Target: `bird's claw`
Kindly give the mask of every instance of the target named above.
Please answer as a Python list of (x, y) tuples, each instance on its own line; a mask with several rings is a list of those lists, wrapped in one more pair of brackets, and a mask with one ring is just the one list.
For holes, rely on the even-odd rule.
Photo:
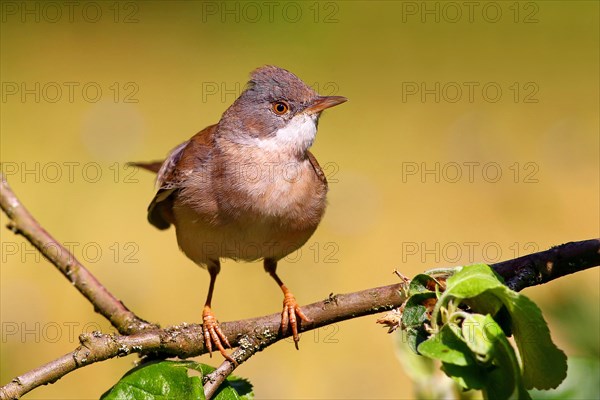
[(232, 348), (227, 338), (222, 331), (214, 315), (209, 307), (205, 307), (203, 313), (203, 330), (205, 346), (208, 350), (211, 358), (212, 356), (213, 343), (218, 349), (223, 356), (223, 357), (235, 364), (237, 364), (233, 358), (226, 353), (223, 343), (229, 348)]
[(292, 334), (294, 342), (296, 349), (299, 349), (298, 342), (299, 342), (298, 327), (298, 321), (297, 317), (301, 320), (305, 322), (312, 322), (302, 311), (295, 298), (292, 293), (286, 292), (284, 296), (281, 326), (282, 334), (288, 330), (288, 324), (292, 330)]

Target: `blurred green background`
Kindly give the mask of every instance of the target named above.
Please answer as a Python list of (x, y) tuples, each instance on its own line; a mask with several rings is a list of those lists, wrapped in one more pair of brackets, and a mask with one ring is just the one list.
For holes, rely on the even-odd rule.
[[(317, 301), (328, 296), (396, 282), (394, 268), (411, 277), (426, 268), (507, 259), (569, 241), (599, 236), (599, 7), (597, 2), (417, 2), (105, 2), (53, 3), (4, 1), (2, 5), (0, 70), (2, 83), (0, 162), (12, 188), (48, 231), (73, 248), (76, 255), (123, 302), (142, 317), (165, 325), (200, 321), (209, 276), (179, 252), (173, 231), (161, 232), (146, 223), (146, 207), (153, 195), (153, 176), (125, 168), (127, 160), (156, 160), (200, 129), (215, 122), (242, 89), (251, 70), (267, 63), (287, 68), (324, 94), (346, 95), (351, 101), (324, 114), (313, 151), (330, 178), (329, 208), (320, 227), (301, 252), (280, 263), (280, 274), (302, 304)], [(251, 379), (258, 399), (410, 398), (413, 386), (395, 356), (393, 337), (385, 334), (373, 315), (304, 334), (297, 352), (289, 340), (275, 345), (240, 367), (237, 374)], [(73, 288), (21, 238), (2, 228), (1, 232), (1, 339), (0, 383), (74, 349), (81, 330), (112, 329)], [(544, 309), (556, 342), (571, 355), (581, 354), (571, 330), (583, 332), (589, 343), (599, 343), (598, 318), (582, 318), (561, 326), (561, 304), (580, 304), (584, 315), (598, 315), (600, 276), (597, 268), (524, 291)], [(226, 261), (217, 284), (213, 307), (221, 322), (279, 312), (282, 294), (259, 265)], [(132, 356), (80, 369), (54, 384), (31, 392), (29, 398), (96, 398), (132, 366)], [(219, 357), (199, 359), (217, 364)]]

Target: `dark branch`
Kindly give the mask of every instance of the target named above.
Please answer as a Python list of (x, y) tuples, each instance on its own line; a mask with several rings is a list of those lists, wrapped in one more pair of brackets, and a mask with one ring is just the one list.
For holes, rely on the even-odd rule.
[(507, 286), (513, 290), (518, 291), (528, 287), (546, 283), (557, 278), (600, 265), (600, 239), (593, 239), (577, 242), (571, 242), (556, 246), (549, 250), (490, 265), (494, 270), (505, 279)]

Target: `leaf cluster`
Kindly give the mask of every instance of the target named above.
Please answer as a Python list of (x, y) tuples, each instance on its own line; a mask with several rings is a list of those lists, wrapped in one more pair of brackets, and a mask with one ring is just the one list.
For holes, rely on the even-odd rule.
[[(419, 354), (441, 362), (443, 371), (464, 389), (482, 390), (484, 397), (490, 399), (530, 398), (528, 389), (554, 389), (566, 378), (567, 362), (565, 354), (552, 343), (549, 330), (540, 310), (531, 300), (505, 286), (502, 279), (487, 265), (479, 264), (458, 268), (441, 274), (437, 271), (417, 275), (410, 283), (407, 290), (409, 295), (401, 317), (401, 325), (406, 330), (410, 347)], [(516, 349), (507, 338), (511, 336), (515, 339)]]

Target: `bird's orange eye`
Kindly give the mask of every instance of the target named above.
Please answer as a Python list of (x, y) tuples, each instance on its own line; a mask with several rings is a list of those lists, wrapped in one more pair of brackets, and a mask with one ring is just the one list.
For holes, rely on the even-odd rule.
[(282, 115), (288, 112), (289, 108), (288, 104), (286, 102), (282, 101), (279, 101), (274, 103), (273, 102), (272, 107), (273, 111), (278, 115)]

